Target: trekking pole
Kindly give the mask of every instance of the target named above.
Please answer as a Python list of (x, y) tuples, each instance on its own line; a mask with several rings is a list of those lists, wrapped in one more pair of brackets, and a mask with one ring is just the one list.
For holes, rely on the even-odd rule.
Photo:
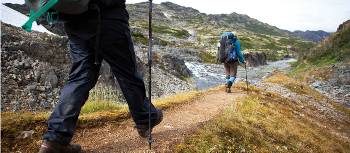
[(152, 71), (151, 73), (152, 63), (152, 40), (153, 42), (152, 33), (152, 6), (153, 8), (152, 0), (149, 0), (149, 37), (148, 46), (148, 57), (149, 75), (148, 86), (149, 106), (149, 126), (148, 139), (149, 149), (151, 150), (152, 141), (151, 126), (151, 93), (151, 77)]
[(246, 84), (247, 90), (247, 94), (249, 94), (248, 82), (247, 69), (247, 64), (245, 62), (245, 66), (246, 78)]
[(44, 14), (51, 8), (56, 4), (57, 4), (59, 0), (48, 0), (50, 1), (46, 1), (48, 2), (44, 4), (42, 2), (44, 1), (40, 1), (40, 5), (42, 5), (36, 12), (32, 9), (30, 9), (30, 15), (27, 21), (21, 26), (25, 31), (30, 32), (32, 31), (32, 26), (33, 22), (37, 20), (38, 18)]

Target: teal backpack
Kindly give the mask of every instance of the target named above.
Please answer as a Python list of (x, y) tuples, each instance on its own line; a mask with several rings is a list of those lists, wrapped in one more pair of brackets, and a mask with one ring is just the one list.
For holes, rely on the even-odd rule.
[(218, 49), (217, 59), (218, 63), (225, 63), (232, 62), (238, 60), (238, 57), (235, 48), (236, 48), (235, 44), (237, 40), (237, 37), (231, 32), (225, 32), (221, 35), (220, 42), (220, 46)]

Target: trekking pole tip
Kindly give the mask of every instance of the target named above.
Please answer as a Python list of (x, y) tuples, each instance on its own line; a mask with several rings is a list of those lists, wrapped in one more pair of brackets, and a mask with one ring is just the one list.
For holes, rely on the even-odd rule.
[(31, 32), (32, 30), (32, 22), (27, 22), (21, 26), (22, 28), (23, 29), (28, 32)]

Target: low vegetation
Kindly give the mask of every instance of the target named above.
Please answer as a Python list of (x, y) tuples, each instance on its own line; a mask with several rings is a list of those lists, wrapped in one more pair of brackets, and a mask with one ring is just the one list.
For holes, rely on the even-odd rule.
[[(132, 37), (134, 42), (138, 44), (148, 45), (148, 37), (146, 37), (143, 33), (135, 31), (131, 33)], [(154, 37), (154, 38), (153, 42), (155, 46), (156, 45), (165, 46), (172, 45), (175, 43), (168, 41), (167, 41), (163, 39), (158, 37)]]
[(205, 51), (201, 51), (200, 54), (199, 54), (202, 61), (202, 62), (207, 63), (212, 63), (212, 64), (217, 62), (216, 55), (213, 55), (213, 53)]
[(329, 64), (342, 61), (349, 61), (350, 57), (350, 20), (348, 20), (348, 21), (339, 26), (337, 32), (333, 33), (329, 38), (324, 41), (318, 46), (314, 48), (309, 52), (306, 54), (304, 58), (308, 60), (311, 63), (316, 65), (321, 63), (325, 61)]
[(264, 82), (268, 82), (282, 85), (283, 86), (291, 91), (296, 93), (298, 94), (309, 95), (319, 100), (321, 100), (325, 98), (324, 96), (310, 87), (309, 86), (309, 85), (303, 82), (293, 79), (282, 73), (277, 73), (272, 76), (264, 80)]
[(135, 31), (134, 33), (134, 30), (131, 34), (134, 42), (137, 43), (146, 45), (148, 42), (148, 38), (144, 36), (141, 32), (137, 32)]
[[(327, 120), (318, 119), (317, 115), (321, 113), (312, 108), (307, 108), (301, 109), (301, 104), (285, 98), (273, 93), (263, 91), (257, 88), (252, 88), (249, 95), (238, 100), (235, 107), (226, 109), (219, 117), (206, 123), (200, 130), (193, 135), (187, 138), (184, 143), (175, 146), (176, 152), (268, 152), (322, 152), (326, 153), (331, 152), (346, 152), (350, 150), (349, 141), (334, 133), (331, 129), (337, 129), (338, 125), (332, 125), (331, 121)], [(270, 82), (279, 83), (289, 88), (299, 87), (301, 83), (281, 74), (277, 74), (266, 81)], [(315, 99), (320, 98), (307, 88), (298, 88), (293, 92), (306, 94)], [(241, 84), (237, 88), (242, 88), (245, 86)], [(349, 123), (342, 126), (349, 127)]]
[[(189, 32), (188, 31), (183, 29), (179, 29), (173, 28), (164, 24), (153, 24), (152, 27), (153, 32), (156, 33), (164, 35), (169, 35), (177, 38), (184, 39), (190, 36)], [(144, 23), (141, 23), (141, 27), (145, 29), (149, 28), (148, 27), (148, 24)]]

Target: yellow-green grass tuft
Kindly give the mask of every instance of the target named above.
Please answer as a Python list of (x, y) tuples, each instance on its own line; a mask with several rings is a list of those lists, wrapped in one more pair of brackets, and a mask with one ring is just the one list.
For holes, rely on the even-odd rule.
[(264, 80), (264, 82), (268, 82), (278, 84), (283, 86), (293, 92), (298, 93), (296, 94), (310, 95), (314, 97), (319, 100), (322, 100), (326, 98), (326, 97), (321, 94), (310, 87), (304, 82), (299, 81), (288, 76), (282, 73), (278, 72)]
[(243, 97), (238, 100), (235, 110), (231, 108), (224, 111), (221, 116), (207, 123), (195, 134), (186, 139), (184, 143), (180, 144), (175, 147), (175, 152), (346, 152), (350, 149), (349, 142), (337, 136), (331, 132), (325, 129), (315, 120), (310, 121), (307, 117), (301, 117), (295, 114), (297, 110), (294, 102), (276, 95), (268, 96), (264, 96), (267, 94), (259, 94), (252, 92), (249, 96)]

